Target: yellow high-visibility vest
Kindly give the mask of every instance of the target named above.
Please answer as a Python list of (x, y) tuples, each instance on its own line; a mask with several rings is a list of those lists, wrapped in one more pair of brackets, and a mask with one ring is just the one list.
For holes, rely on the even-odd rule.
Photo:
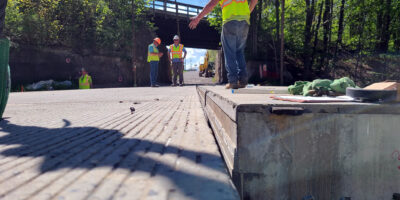
[(183, 49), (184, 45), (180, 44), (177, 46), (176, 47), (173, 43), (171, 46), (170, 44), (170, 48), (172, 55), (172, 59), (179, 58), (177, 59), (181, 59), (183, 55)]
[[(149, 62), (154, 61), (158, 61), (160, 60), (158, 54), (159, 52), (157, 47), (153, 44), (153, 43), (149, 45), (148, 50), (148, 57), (147, 61)], [(154, 52), (150, 52), (150, 48), (152, 45)]]
[(243, 21), (243, 20), (247, 21), (248, 24), (250, 24), (250, 9), (247, 0), (220, 0), (220, 4), (222, 9), (222, 13), (223, 23), (224, 24), (227, 22), (234, 20), (239, 21)]
[(79, 79), (79, 89), (90, 89), (90, 84), (92, 81), (90, 76), (86, 74), (85, 76), (81, 76)]

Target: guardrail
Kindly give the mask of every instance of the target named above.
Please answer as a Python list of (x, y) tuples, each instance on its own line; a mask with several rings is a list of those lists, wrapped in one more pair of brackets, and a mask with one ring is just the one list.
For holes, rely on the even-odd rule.
[(195, 16), (199, 14), (203, 8), (204, 7), (187, 4), (173, 1), (169, 0), (154, 0), (150, 2), (149, 1), (149, 6), (152, 10), (153, 12), (157, 12), (172, 15), (186, 16), (189, 17)]

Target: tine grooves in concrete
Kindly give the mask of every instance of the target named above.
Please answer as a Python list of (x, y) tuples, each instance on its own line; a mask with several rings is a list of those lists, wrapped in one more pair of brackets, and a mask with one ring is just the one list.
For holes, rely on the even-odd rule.
[[(143, 88), (79, 90), (50, 92), (20, 93), (12, 93), (5, 114), (5, 120), (0, 121), (0, 199), (69, 199), (73, 200), (88, 199), (238, 199), (238, 195), (232, 184), (211, 131), (207, 125), (194, 87), (168, 88)], [(130, 109), (133, 105), (136, 111), (132, 114)]]

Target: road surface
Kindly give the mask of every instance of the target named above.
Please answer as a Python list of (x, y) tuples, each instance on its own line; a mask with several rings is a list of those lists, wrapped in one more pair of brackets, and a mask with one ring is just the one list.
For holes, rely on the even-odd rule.
[(211, 78), (199, 77), (199, 72), (197, 71), (185, 71), (184, 74), (184, 82), (185, 84), (196, 85), (215, 85), (214, 81), (213, 83), (213, 78)]
[[(0, 199), (69, 199), (73, 200), (86, 199), (212, 199), (238, 199), (238, 195), (231, 181), (211, 131), (206, 122), (194, 85), (185, 87), (135, 88), (125, 88), (12, 93), (4, 115), (4, 120), (0, 122)], [(131, 106), (135, 111), (131, 112)]]

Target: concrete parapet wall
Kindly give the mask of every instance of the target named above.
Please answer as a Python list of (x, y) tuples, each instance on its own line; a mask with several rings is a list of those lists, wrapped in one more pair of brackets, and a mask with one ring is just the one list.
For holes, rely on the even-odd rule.
[[(233, 95), (216, 87), (205, 87), (198, 89), (200, 95), (204, 100), (203, 104), (218, 142), (234, 181), (243, 199), (300, 199), (310, 195), (316, 199), (338, 199), (349, 196), (353, 199), (391, 199), (392, 195), (400, 192), (400, 104), (387, 105), (354, 103), (312, 104), (289, 103), (271, 100), (265, 95)], [(271, 107), (294, 108), (303, 108), (303, 113), (298, 115), (284, 114), (278, 114), (271, 112)]]

